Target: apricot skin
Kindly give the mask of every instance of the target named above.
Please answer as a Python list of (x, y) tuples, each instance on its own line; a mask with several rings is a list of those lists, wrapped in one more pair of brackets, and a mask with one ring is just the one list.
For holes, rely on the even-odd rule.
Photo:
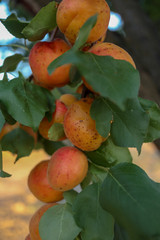
[[(62, 123), (63, 125), (64, 117), (65, 113), (67, 112), (67, 108), (64, 103), (59, 100), (56, 100), (56, 108), (52, 116), (52, 117), (51, 121), (48, 121), (48, 120), (45, 116), (42, 120), (39, 126), (39, 131), (42, 136), (46, 139), (49, 139), (48, 134), (48, 132), (51, 127), (54, 123)], [(63, 139), (59, 139), (59, 140), (63, 140), (64, 138)]]
[(47, 176), (47, 172), (49, 160), (45, 160), (47, 161), (42, 161), (35, 166), (31, 171), (28, 177), (28, 186), (33, 195), (38, 199), (43, 202), (49, 203), (51, 202), (55, 202), (59, 201), (63, 199), (63, 193), (59, 191), (54, 190), (49, 184)]
[(44, 205), (36, 211), (30, 220), (29, 225), (29, 229), (31, 240), (42, 240), (39, 233), (39, 223), (41, 218), (46, 211), (51, 207), (57, 204), (55, 203), (49, 203), (51, 204), (46, 204)]
[(74, 95), (70, 94), (64, 94), (58, 99), (65, 104), (67, 108), (68, 107), (72, 105), (72, 102), (73, 104), (76, 100), (77, 102), (77, 99)]
[(32, 240), (29, 234), (28, 234), (25, 239), (26, 240)]
[(87, 158), (84, 153), (74, 147), (72, 147), (66, 146), (59, 149), (53, 154), (50, 160), (48, 167), (48, 180), (50, 184), (55, 190), (66, 191), (67, 191), (73, 188), (83, 181), (83, 180), (87, 174), (88, 170), (88, 162)]
[(98, 17), (97, 22), (93, 29), (91, 31), (88, 38), (87, 42), (90, 43), (94, 42), (103, 37), (108, 27), (110, 16), (110, 9), (108, 5), (105, 0), (63, 0), (60, 4), (57, 11), (57, 24), (62, 33), (64, 33), (64, 34), (71, 44), (74, 44), (80, 29), (87, 20), (87, 19), (96, 14), (98, 14)]
[[(98, 43), (94, 45), (94, 46), (90, 48), (88, 52), (92, 53), (96, 55), (103, 56), (110, 56), (114, 58), (114, 59), (123, 60), (127, 61), (128, 62), (133, 65), (134, 68), (136, 68), (136, 66), (132, 58), (127, 51), (126, 51), (122, 48), (112, 43), (104, 42), (102, 43)], [(94, 92), (93, 88), (88, 84), (84, 78), (82, 78), (83, 82), (88, 89), (93, 92)]]
[(30, 52), (29, 57), (29, 63), (33, 73), (34, 78), (33, 79), (34, 83), (48, 89), (52, 89), (55, 87), (61, 87), (65, 85), (69, 82), (69, 76), (70, 64), (65, 65), (58, 68), (50, 75), (48, 73), (47, 69), (50, 63), (58, 57), (70, 49), (69, 45), (63, 40), (61, 39), (55, 39), (54, 41), (50, 42), (39, 42), (34, 45)]
[(67, 137), (72, 143), (74, 145), (82, 150), (87, 151), (93, 151), (99, 148), (101, 144), (105, 139), (98, 133), (96, 129), (95, 122), (90, 116), (90, 108), (93, 101), (93, 99), (89, 98), (84, 98), (72, 104), (72, 106), (70, 107), (65, 115), (64, 122), (64, 130)]

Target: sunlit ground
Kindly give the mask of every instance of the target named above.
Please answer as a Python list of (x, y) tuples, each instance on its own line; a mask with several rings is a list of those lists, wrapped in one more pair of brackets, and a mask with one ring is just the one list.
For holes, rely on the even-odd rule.
[[(33, 214), (42, 204), (42, 203), (35, 198), (29, 191), (27, 185), (27, 178), (30, 171), (36, 164), (42, 160), (48, 159), (48, 155), (47, 155), (42, 151), (35, 151), (28, 157), (22, 158), (14, 165), (15, 156), (7, 152), (3, 152), (4, 164), (4, 170), (12, 174), (12, 177), (5, 179), (0, 179), (0, 228), (0, 240), (24, 240), (28, 232), (28, 226), (29, 220)], [(144, 144), (143, 146), (141, 155), (137, 158), (137, 153), (135, 150), (131, 150), (132, 154), (134, 158), (134, 162), (144, 169), (151, 178), (156, 181), (160, 183), (160, 154), (157, 150), (153, 144)]]

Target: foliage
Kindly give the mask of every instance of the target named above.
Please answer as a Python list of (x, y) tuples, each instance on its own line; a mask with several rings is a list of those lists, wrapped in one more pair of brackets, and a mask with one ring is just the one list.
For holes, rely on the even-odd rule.
[[(129, 63), (123, 60), (117, 60), (108, 56), (99, 56), (83, 51), (89, 33), (96, 23), (97, 15), (94, 15), (86, 22), (81, 29), (73, 47), (55, 60), (47, 67), (50, 74), (58, 67), (68, 63), (73, 64), (70, 73), (70, 84), (62, 88), (57, 88), (52, 91), (43, 88), (24, 78), (20, 71), (18, 77), (10, 81), (5, 76), (0, 83), (0, 131), (6, 122), (12, 124), (16, 122), (32, 128), (36, 133), (42, 119), (46, 116), (50, 118), (55, 109), (55, 99), (62, 93), (70, 91), (75, 94), (83, 76), (88, 84), (94, 89), (91, 94), (94, 98), (89, 115), (95, 120), (97, 132), (106, 139), (98, 149), (92, 152), (84, 152), (89, 162), (89, 170), (87, 176), (81, 184), (82, 190), (79, 194), (75, 190), (64, 192), (65, 203), (54, 206), (46, 211), (41, 220), (39, 229), (42, 240), (50, 240), (54, 238), (61, 240), (86, 240), (91, 239), (102, 240), (160, 240), (160, 203), (160, 197), (159, 184), (152, 181), (142, 169), (132, 163), (132, 159), (128, 147), (137, 148), (139, 155), (143, 142), (151, 142), (160, 137), (160, 109), (156, 103), (137, 97), (140, 85), (140, 79), (138, 71)], [(5, 27), (16, 37), (34, 41), (41, 40), (49, 32), (56, 29), (56, 14), (57, 4), (53, 0), (45, 7), (29, 22), (22, 21), (12, 14), (5, 20), (1, 20)], [(29, 155), (34, 147), (34, 139), (22, 129), (16, 129), (2, 137), (0, 144), (0, 177), (7, 177), (11, 175), (3, 171), (2, 150), (8, 150), (17, 155), (16, 162), (21, 157)], [(60, 136), (64, 136), (63, 125), (55, 122), (49, 131), (50, 140), (46, 140), (38, 134), (38, 144), (50, 155), (63, 146), (71, 144), (65, 141), (61, 142), (55, 142)], [(0, 68), (0, 72), (4, 72), (4, 77), (7, 72), (14, 72), (20, 61), (24, 61), (24, 55), (16, 53), (14, 55), (5, 59), (3, 64)]]

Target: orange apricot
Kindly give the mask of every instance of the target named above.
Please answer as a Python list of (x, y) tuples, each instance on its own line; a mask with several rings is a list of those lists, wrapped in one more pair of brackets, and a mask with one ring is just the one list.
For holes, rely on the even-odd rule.
[(31, 240), (42, 240), (39, 233), (39, 223), (41, 218), (46, 211), (51, 207), (57, 204), (55, 203), (51, 203), (49, 204), (50, 203), (46, 204), (39, 208), (34, 214), (30, 220), (29, 225), (29, 229)]
[(33, 79), (34, 83), (48, 89), (52, 89), (55, 87), (61, 87), (65, 85), (69, 82), (69, 78), (70, 64), (65, 65), (58, 68), (50, 75), (48, 73), (47, 69), (50, 63), (64, 53), (70, 49), (69, 45), (63, 40), (61, 39), (55, 39), (54, 41), (50, 42), (39, 42), (34, 45), (30, 52), (29, 57), (29, 63), (33, 73), (34, 78)]
[(53, 154), (50, 160), (48, 167), (48, 180), (51, 186), (56, 190), (63, 191), (67, 191), (73, 188), (83, 181), (83, 180), (86, 176), (88, 171), (88, 162), (87, 158), (83, 152), (74, 147), (67, 146), (59, 149)]
[(57, 13), (57, 24), (62, 33), (64, 33), (64, 34), (71, 44), (75, 44), (74, 43), (78, 35), (80, 29), (87, 20), (88, 19), (92, 16), (96, 14), (98, 14), (98, 18), (96, 24), (92, 30), (91, 31), (88, 38), (87, 42), (91, 43), (96, 41), (102, 37), (103, 37), (108, 27), (110, 16), (110, 9), (108, 5), (105, 0), (62, 0), (58, 8)]
[[(48, 117), (44, 117), (40, 123), (39, 127), (39, 131), (42, 136), (47, 139), (49, 139), (48, 132), (51, 127), (54, 123), (59, 123), (63, 124), (64, 118), (64, 116), (67, 110), (67, 108), (64, 103), (59, 100), (56, 100), (56, 108), (52, 116), (52, 118), (50, 122), (47, 118)], [(62, 137), (62, 139), (61, 138), (58, 140), (63, 140), (66, 137)]]
[(55, 202), (59, 201), (63, 199), (63, 193), (59, 191), (54, 190), (50, 185), (48, 181), (47, 175), (47, 171), (49, 162), (49, 160), (44, 160), (46, 161), (42, 161), (35, 166), (31, 171), (28, 177), (28, 186), (33, 195), (39, 200), (46, 203)]
[(77, 99), (74, 95), (70, 94), (62, 94), (64, 95), (60, 95), (62, 96), (58, 99), (66, 105), (66, 107), (70, 107), (68, 106), (72, 105), (73, 102), (77, 101)]
[(67, 137), (72, 143), (74, 145), (82, 150), (87, 151), (93, 151), (99, 148), (101, 144), (105, 139), (100, 135), (96, 129), (95, 120), (92, 119), (90, 115), (90, 108), (93, 101), (93, 99), (89, 98), (82, 98), (82, 99), (78, 101), (73, 103), (65, 115), (64, 122), (64, 130)]

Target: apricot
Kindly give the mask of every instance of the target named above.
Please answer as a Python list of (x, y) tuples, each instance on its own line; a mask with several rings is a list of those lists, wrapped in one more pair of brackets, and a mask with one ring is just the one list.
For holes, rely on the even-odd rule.
[(71, 105), (73, 104), (71, 103), (75, 103), (73, 102), (77, 101), (77, 99), (74, 95), (70, 94), (64, 94), (58, 99), (65, 104), (67, 108)]
[[(135, 69), (136, 67), (136, 66), (132, 58), (127, 51), (126, 51), (122, 48), (112, 43), (104, 42), (102, 43), (98, 43), (94, 45), (94, 46), (90, 48), (88, 52), (90, 52), (96, 55), (103, 56), (110, 56), (114, 58), (114, 59), (123, 60), (124, 60), (132, 64)], [(84, 78), (82, 78), (83, 82), (88, 89), (93, 92), (94, 92), (93, 88), (88, 84)]]
[(48, 180), (51, 186), (56, 190), (65, 191), (69, 190), (73, 188), (83, 181), (83, 180), (87, 174), (88, 170), (88, 162), (87, 158), (84, 153), (74, 147), (67, 146), (59, 149), (53, 154), (50, 160), (48, 167)]
[(80, 29), (87, 20), (92, 16), (96, 14), (98, 14), (98, 18), (96, 24), (92, 30), (91, 31), (87, 40), (88, 44), (96, 41), (102, 37), (103, 37), (108, 27), (110, 16), (110, 9), (108, 5), (105, 0), (62, 0), (62, 1), (59, 6), (57, 12), (57, 24), (62, 33), (64, 33), (65, 37), (68, 39), (71, 44), (75, 44), (74, 43), (78, 35)]
[(93, 151), (99, 148), (101, 144), (105, 139), (100, 135), (96, 129), (96, 127), (95, 120), (92, 119), (90, 115), (90, 108), (93, 101), (93, 99), (89, 98), (82, 98), (82, 99), (72, 104), (65, 115), (64, 122), (64, 130), (67, 137), (71, 142), (74, 145), (84, 151)]
[(29, 63), (33, 73), (34, 78), (33, 79), (34, 83), (48, 89), (52, 89), (55, 87), (61, 87), (65, 85), (69, 82), (69, 78), (70, 64), (65, 65), (58, 68), (50, 75), (48, 73), (47, 69), (49, 64), (58, 57), (70, 49), (69, 45), (63, 40), (61, 39), (55, 39), (54, 41), (50, 42), (39, 42), (34, 45), (30, 52), (29, 57)]
[(32, 240), (29, 234), (28, 234), (25, 239), (26, 240)]
[[(39, 131), (42, 136), (46, 139), (49, 139), (48, 132), (51, 127), (54, 123), (59, 123), (63, 124), (64, 118), (65, 113), (67, 112), (67, 108), (64, 103), (59, 100), (56, 100), (56, 108), (52, 116), (52, 117), (51, 121), (48, 121), (47, 117), (44, 117), (40, 123), (39, 127)], [(62, 139), (61, 138), (58, 140), (63, 140), (66, 137), (62, 137)]]
[(41, 218), (46, 211), (51, 207), (57, 204), (55, 203), (51, 203), (49, 204), (50, 203), (46, 204), (39, 208), (34, 214), (30, 220), (29, 225), (29, 229), (31, 240), (42, 240), (39, 233), (39, 223)]
[(39, 200), (46, 203), (55, 202), (59, 201), (63, 199), (63, 193), (59, 191), (54, 190), (50, 185), (48, 181), (47, 175), (47, 171), (49, 162), (49, 160), (44, 160), (37, 164), (31, 171), (28, 177), (28, 186), (33, 195)]
[(0, 141), (3, 137), (3, 136), (7, 134), (17, 128), (20, 128), (24, 130), (25, 131), (34, 138), (34, 141), (36, 144), (37, 140), (37, 133), (33, 131), (33, 129), (27, 126), (25, 126), (16, 122), (15, 124), (11, 125), (7, 123), (5, 123), (0, 133)]

